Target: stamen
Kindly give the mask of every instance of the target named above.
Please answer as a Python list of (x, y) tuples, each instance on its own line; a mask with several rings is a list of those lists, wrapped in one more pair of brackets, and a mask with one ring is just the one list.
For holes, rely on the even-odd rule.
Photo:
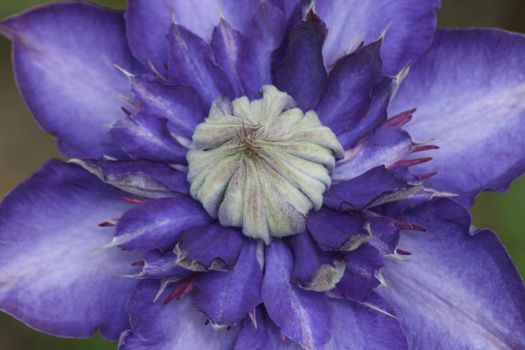
[(426, 232), (428, 230), (427, 229), (419, 225), (412, 223), (405, 222), (403, 221), (398, 220), (394, 221), (394, 226), (399, 229), (404, 230), (409, 230), (422, 232)]
[(420, 145), (416, 146), (411, 149), (411, 153), (415, 153), (430, 150), (436, 150), (440, 148), (439, 146), (435, 145)]
[(138, 205), (142, 204), (146, 202), (146, 200), (142, 199), (135, 198), (127, 196), (122, 196), (121, 198), (125, 201), (132, 204), (136, 204)]
[(399, 113), (399, 114), (385, 121), (384, 125), (391, 126), (397, 128), (399, 128), (408, 123), (412, 119), (413, 115), (416, 111), (415, 107), (414, 109)]
[(194, 276), (193, 278), (193, 275), (183, 280), (178, 284), (168, 296), (163, 303), (165, 306), (174, 300), (179, 300), (186, 296), (193, 288), (193, 283), (192, 283)]

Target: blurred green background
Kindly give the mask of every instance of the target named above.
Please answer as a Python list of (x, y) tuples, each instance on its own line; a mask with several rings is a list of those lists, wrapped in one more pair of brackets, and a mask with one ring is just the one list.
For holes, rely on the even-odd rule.
[[(35, 171), (48, 158), (58, 156), (54, 141), (51, 137), (40, 131), (29, 115), (17, 91), (12, 75), (10, 60), (10, 45), (6, 39), (0, 36), (0, 198), (11, 188)], [(484, 194), (478, 200), (474, 209), (474, 220), (477, 226), (490, 228), (498, 232), (521, 272), (525, 277), (525, 235), (522, 231), (525, 226), (525, 177), (514, 183), (509, 193), (504, 195), (493, 193)], [(439, 21), (441, 27), (499, 27), (514, 31), (525, 32), (525, 0), (443, 0), (443, 7), (440, 13)], [(114, 345), (97, 338), (93, 340), (80, 340), (58, 339), (39, 334), (7, 316), (0, 314), (0, 350), (50, 350), (115, 349)], [(0, 18), (15, 14), (32, 6), (49, 2), (44, 0), (0, 0)], [(98, 3), (117, 8), (124, 8), (125, 0), (99, 0)]]

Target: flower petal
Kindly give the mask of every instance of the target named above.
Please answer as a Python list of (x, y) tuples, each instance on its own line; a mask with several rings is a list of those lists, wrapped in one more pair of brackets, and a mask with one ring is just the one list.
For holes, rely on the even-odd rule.
[(143, 159), (153, 161), (175, 164), (185, 164), (187, 149), (170, 132), (168, 127), (167, 120), (157, 118), (156, 116), (147, 114), (141, 112), (137, 114), (131, 115), (125, 120), (117, 122), (111, 130), (111, 134), (118, 145), (124, 151), (133, 159)]
[(244, 241), (242, 233), (238, 229), (225, 227), (219, 224), (213, 224), (205, 227), (195, 227), (184, 232), (181, 239), (176, 248), (179, 264), (191, 270), (199, 271), (216, 270), (223, 271), (228, 270), (234, 267), (238, 259), (242, 249)]
[(306, 290), (312, 290), (318, 292), (325, 292), (333, 289), (343, 276), (345, 265), (342, 258), (339, 260), (328, 254), (321, 251), (310, 236), (309, 232), (305, 232), (292, 236), (288, 239), (294, 254), (294, 266), (291, 278), (291, 282)]
[(169, 81), (174, 84), (190, 86), (196, 91), (208, 107), (214, 100), (222, 96), (233, 97), (233, 90), (226, 74), (217, 64), (214, 59), (212, 50), (206, 41), (205, 41), (181, 25), (173, 25), (168, 36), (169, 48)]
[(413, 144), (411, 137), (404, 131), (395, 127), (387, 126), (381, 126), (350, 149), (345, 152), (345, 158), (337, 163), (336, 168), (332, 174), (332, 179), (336, 181), (348, 181), (372, 169), (381, 165), (388, 167), (394, 164), (405, 157), (410, 151)]
[(392, 172), (383, 166), (379, 166), (374, 168), (359, 176), (348, 181), (342, 182), (331, 186), (329, 190), (325, 193), (324, 200), (324, 205), (335, 209), (340, 210), (345, 206), (350, 206), (354, 208), (362, 209), (379, 197), (384, 194), (404, 190), (407, 186), (406, 182), (395, 176)]
[(195, 280), (194, 286), (197, 290), (194, 301), (197, 308), (201, 311), (216, 325), (232, 325), (242, 320), (262, 302), (261, 296), (262, 270), (257, 260), (256, 253), (256, 242), (252, 241), (247, 241), (244, 245), (238, 260), (232, 270), (224, 272), (210, 272), (203, 274)]
[(146, 114), (163, 118), (168, 120), (168, 127), (178, 135), (188, 138), (191, 137), (196, 126), (200, 123), (204, 121), (207, 112), (204, 108), (200, 99), (197, 95), (194, 90), (188, 87), (166, 85), (150, 75), (130, 76), (130, 81), (134, 98), (134, 102), (140, 103), (140, 110)]
[(100, 180), (121, 190), (139, 196), (149, 198), (159, 198), (170, 197), (177, 193), (189, 194), (189, 184), (186, 179), (186, 175), (166, 165), (162, 164), (145, 161), (109, 161), (103, 160), (99, 161), (83, 160), (74, 159), (69, 162), (77, 164), (86, 170), (97, 176)]
[(271, 245), (267, 248), (265, 273), (262, 290), (262, 296), (265, 307), (270, 317), (280, 328), (283, 335), (298, 343), (305, 348), (320, 348), (330, 339), (331, 315), (324, 294), (303, 290), (292, 285), (290, 281), (293, 265), (292, 253), (282, 241), (274, 240)]
[(381, 82), (382, 74), (382, 64), (380, 56), (380, 48), (383, 41), (379, 40), (375, 42), (360, 48), (353, 53), (340, 59), (330, 73), (326, 89), (320, 102), (316, 109), (320, 119), (324, 125), (330, 128), (338, 135), (356, 128), (366, 115), (371, 102), (371, 90)]
[(99, 223), (119, 216), (130, 206), (119, 198), (119, 192), (102, 183), (98, 179), (74, 165), (67, 165), (58, 161), (51, 161), (32, 177), (17, 188), (4, 200), (0, 208), (0, 309), (43, 332), (66, 337), (91, 337), (98, 329), (104, 337), (115, 340), (128, 325), (125, 304), (137, 281), (115, 276), (132, 272), (131, 262), (137, 258), (118, 249), (100, 249), (111, 233), (111, 229), (98, 227)]
[(323, 206), (319, 211), (309, 213), (307, 220), (307, 227), (313, 238), (318, 244), (321, 249), (326, 250), (341, 250), (345, 251), (357, 248), (361, 244), (369, 238), (369, 234), (365, 231), (364, 226), (365, 222), (363, 218), (359, 215), (350, 211), (346, 212), (334, 210)]
[(259, 0), (206, 0), (192, 1), (156, 0), (155, 6), (151, 6), (151, 0), (129, 0), (126, 15), (130, 45), (135, 56), (146, 66), (150, 61), (159, 72), (167, 73), (164, 68), (168, 63), (168, 47), (166, 39), (174, 21), (179, 25), (183, 26), (209, 43), (211, 40), (213, 29), (219, 22), (221, 18), (226, 19), (236, 29), (245, 32), (257, 8)]
[(439, 190), (462, 194), (469, 200), (483, 189), (506, 190), (512, 180), (525, 171), (525, 90), (523, 78), (525, 71), (525, 61), (517, 58), (525, 56), (525, 36), (494, 30), (439, 30), (431, 50), (412, 68), (410, 74), (401, 87), (392, 107), (394, 113), (407, 106), (418, 108), (413, 122), (407, 124), (407, 129), (415, 138), (422, 139), (432, 137), (441, 149), (433, 153), (434, 162), (416, 167), (421, 172), (439, 172), (428, 184)]
[[(398, 322), (393, 316), (389, 316), (379, 311), (366, 306), (343, 300), (330, 299), (329, 306), (331, 312), (333, 328), (331, 329), (332, 337), (324, 349), (330, 350), (351, 349), (399, 350), (408, 348), (404, 334)], [(373, 306), (382, 310), (386, 309), (381, 300), (377, 297)]]
[(171, 251), (164, 253), (160, 253), (154, 250), (144, 255), (144, 265), (142, 271), (134, 276), (139, 278), (168, 279), (172, 282), (178, 281), (189, 276), (192, 272), (179, 265), (175, 254)]
[(166, 198), (148, 201), (126, 212), (120, 219), (116, 230), (116, 234), (111, 245), (117, 245), (124, 249), (129, 250), (145, 251), (156, 249), (161, 249), (166, 250), (172, 248), (179, 238), (183, 231), (193, 227), (203, 226), (211, 222), (212, 220), (200, 204), (189, 197), (182, 195), (172, 198)]
[(316, 106), (326, 86), (328, 76), (323, 62), (322, 49), (327, 29), (323, 22), (314, 14), (310, 12), (305, 20), (301, 20), (293, 29), (290, 34), (289, 42), (286, 48), (286, 52), (281, 62), (276, 66), (274, 74), (274, 83), (277, 88), (290, 94), (294, 99), (299, 107), (304, 111), (310, 110)]
[(440, 0), (380, 0), (374, 1), (352, 0), (326, 0), (316, 2), (316, 8), (319, 15), (327, 24), (330, 29), (323, 52), (327, 66), (331, 65), (349, 49), (354, 49), (363, 43), (369, 43), (376, 40), (386, 31), (385, 41), (382, 51), (385, 75), (395, 75), (408, 63), (418, 58), (431, 44), (436, 26), (436, 11), (440, 5)]
[(297, 350), (301, 349), (297, 344), (281, 336), (279, 330), (273, 322), (257, 308), (254, 315), (254, 320), (247, 318), (244, 320), (235, 345), (235, 350), (243, 350), (247, 349), (260, 350), (266, 350), (270, 349), (275, 350)]
[(525, 288), (507, 253), (495, 235), (489, 231), (482, 231), (473, 235), (469, 234), (470, 216), (462, 206), (446, 199), (433, 201), (406, 214), (405, 219), (428, 228), (426, 234), (403, 232), (398, 246), (413, 253), (402, 259), (388, 259), (382, 272), (386, 285), (378, 289), (379, 294), (392, 304), (412, 347), (417, 348), (469, 348), (519, 349), (525, 347)]
[(136, 64), (127, 46), (124, 23), (120, 12), (104, 9), (94, 5), (77, 3), (69, 3), (44, 6), (18, 16), (0, 22), (0, 31), (10, 37), (14, 42), (13, 53), (14, 68), (18, 85), (31, 112), (42, 127), (48, 132), (58, 137), (60, 150), (69, 157), (86, 158), (99, 158), (103, 155), (122, 156), (122, 152), (112, 141), (108, 131), (111, 124), (124, 116), (120, 109), (121, 104), (118, 95), (127, 93), (128, 87), (127, 78), (112, 65), (117, 65), (131, 71)]
[(210, 326), (206, 326), (206, 317), (194, 308), (190, 295), (180, 300), (174, 300), (165, 306), (161, 301), (153, 302), (160, 287), (161, 281), (146, 280), (139, 284), (128, 305), (130, 316), (131, 329), (122, 335), (119, 345), (119, 350), (162, 350), (185, 349), (199, 349), (220, 350), (233, 348), (238, 332), (237, 326), (230, 330), (225, 329), (216, 331)]
[(240, 77), (247, 94), (250, 99), (255, 99), (260, 97), (261, 87), (272, 83), (271, 66), (273, 52), (281, 45), (286, 25), (286, 18), (278, 8), (265, 1), (260, 3), (259, 7), (253, 19), (251, 29), (246, 33), (245, 37), (249, 39), (244, 47), (239, 54), (244, 58), (244, 64), (240, 64), (238, 68)]

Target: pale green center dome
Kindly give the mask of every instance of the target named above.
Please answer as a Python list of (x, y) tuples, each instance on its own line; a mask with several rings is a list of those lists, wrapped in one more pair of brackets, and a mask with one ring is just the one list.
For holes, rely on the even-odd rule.
[(315, 111), (304, 112), (295, 107), (294, 99), (272, 86), (264, 86), (262, 99), (251, 101), (244, 96), (231, 102), (223, 99), (215, 101), (206, 120), (196, 128), (191, 149), (188, 154), (189, 171), (188, 178), (191, 184), (191, 195), (201, 202), (211, 216), (218, 219), (222, 225), (240, 227), (245, 235), (262, 240), (269, 244), (271, 236), (282, 237), (302, 232), (305, 228), (306, 215), (312, 209), (319, 209), (323, 202), (323, 194), (331, 183), (330, 171), (334, 169), (336, 158), (342, 157), (344, 151), (333, 132), (322, 125)]

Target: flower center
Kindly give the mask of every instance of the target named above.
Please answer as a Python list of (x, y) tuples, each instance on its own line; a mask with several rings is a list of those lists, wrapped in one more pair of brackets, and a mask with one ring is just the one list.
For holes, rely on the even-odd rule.
[(250, 101), (245, 96), (232, 102), (222, 99), (215, 101), (206, 120), (196, 128), (191, 149), (188, 154), (189, 171), (188, 178), (191, 184), (191, 195), (200, 201), (211, 216), (218, 219), (222, 225), (240, 227), (245, 235), (263, 240), (269, 244), (271, 236), (282, 237), (302, 232), (305, 228), (305, 216), (312, 208), (319, 209), (323, 202), (323, 194), (331, 183), (330, 171), (335, 167), (335, 157), (343, 157), (343, 149), (333, 132), (329, 128), (322, 126), (316, 113), (312, 111), (305, 113), (294, 107), (295, 103), (291, 97), (272, 86), (264, 86), (262, 99)]

